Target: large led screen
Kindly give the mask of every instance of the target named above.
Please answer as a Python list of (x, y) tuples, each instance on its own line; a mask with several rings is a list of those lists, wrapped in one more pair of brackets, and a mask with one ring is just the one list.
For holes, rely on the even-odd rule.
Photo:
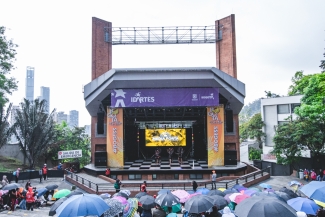
[(186, 129), (146, 129), (145, 132), (145, 145), (150, 147), (161, 146), (186, 146)]

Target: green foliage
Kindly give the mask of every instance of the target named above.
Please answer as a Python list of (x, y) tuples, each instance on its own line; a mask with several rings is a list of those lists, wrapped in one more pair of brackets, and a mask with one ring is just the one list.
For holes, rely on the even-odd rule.
[(69, 127), (66, 122), (62, 122), (61, 124), (56, 125), (56, 129), (58, 137), (57, 136), (57, 141), (55, 145), (53, 145), (49, 151), (48, 156), (50, 156), (53, 161), (58, 161), (58, 151), (78, 150), (81, 149), (82, 151), (82, 157), (80, 158), (63, 159), (59, 161), (66, 162), (78, 162), (80, 163), (80, 167), (82, 167), (86, 165), (90, 162), (90, 140), (89, 136), (85, 133), (85, 128), (83, 127), (77, 127), (69, 128)]
[(18, 140), (22, 152), (28, 161), (31, 169), (33, 169), (37, 161), (47, 150), (54, 142), (56, 138), (55, 124), (53, 118), (55, 109), (49, 114), (46, 113), (46, 101), (37, 99), (32, 102), (24, 98), (24, 102), (20, 103), (20, 109), (16, 111), (15, 119), (15, 123), (13, 126), (13, 131), (15, 135)]
[(248, 122), (241, 125), (240, 125), (239, 129), (241, 141), (249, 138), (252, 139), (256, 139), (256, 140), (259, 144), (259, 145), (261, 149), (262, 145), (264, 139), (266, 135), (262, 130), (262, 128), (264, 125), (264, 124), (261, 117), (261, 113), (257, 113), (259, 114), (255, 114)]
[(273, 93), (270, 91), (265, 91), (266, 97), (269, 98), (273, 98), (280, 97), (280, 95)]
[[(319, 66), (322, 70), (323, 74), (325, 71), (325, 60), (321, 60), (321, 65)], [(323, 54), (324, 56), (325, 58), (325, 53)]]
[(240, 125), (245, 123), (248, 122), (253, 115), (261, 112), (261, 99), (257, 99), (250, 103), (249, 104), (244, 106), (239, 115), (239, 123)]
[(11, 41), (13, 40), (7, 40), (6, 36), (4, 35), (5, 33), (6, 28), (2, 26), (0, 26), (0, 104), (4, 105), (8, 100), (8, 99), (5, 94), (12, 94), (12, 91), (17, 90), (17, 81), (12, 77), (7, 77), (14, 68), (13, 64), (16, 59), (15, 58), (16, 52), (15, 48), (18, 46)]
[(253, 147), (249, 148), (249, 160), (261, 160), (261, 154), (264, 152), (260, 149), (252, 148)]
[(8, 119), (9, 115), (11, 110), (12, 104), (10, 103), (5, 114), (4, 109), (1, 103), (0, 104), (0, 148), (4, 145), (8, 143), (12, 134), (12, 129), (11, 131), (10, 125)]

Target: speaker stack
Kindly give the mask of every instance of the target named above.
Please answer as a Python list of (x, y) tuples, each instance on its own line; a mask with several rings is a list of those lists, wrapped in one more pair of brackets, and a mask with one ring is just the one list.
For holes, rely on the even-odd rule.
[(236, 166), (237, 164), (237, 151), (235, 150), (225, 150), (224, 153), (224, 162), (225, 166)]
[(94, 161), (95, 167), (107, 167), (107, 152), (103, 152), (99, 151), (97, 153), (96, 151), (94, 157), (95, 159), (95, 163)]

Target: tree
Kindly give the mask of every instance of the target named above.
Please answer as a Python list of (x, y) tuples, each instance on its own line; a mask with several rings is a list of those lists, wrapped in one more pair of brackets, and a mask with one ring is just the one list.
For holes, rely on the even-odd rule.
[(10, 139), (11, 134), (12, 136), (12, 131), (10, 125), (8, 121), (8, 117), (10, 113), (12, 105), (11, 102), (9, 105), (5, 114), (4, 109), (1, 103), (0, 104), (0, 149), (3, 145), (7, 144)]
[(57, 136), (58, 135), (56, 144), (51, 147), (48, 154), (54, 161), (58, 161), (58, 151), (78, 150), (81, 149), (82, 151), (82, 157), (80, 158), (76, 158), (62, 159), (62, 162), (78, 162), (80, 163), (80, 167), (82, 167), (86, 165), (90, 162), (90, 140), (89, 136), (85, 133), (85, 128), (83, 127), (77, 127), (69, 128), (69, 127), (66, 122), (62, 122), (61, 124), (56, 125)]
[(266, 97), (269, 98), (273, 98), (280, 97), (280, 95), (273, 93), (270, 91), (265, 91)]
[(46, 113), (46, 101), (37, 99), (32, 102), (24, 98), (24, 102), (20, 103), (21, 110), (17, 110), (15, 118), (15, 123), (13, 126), (13, 131), (18, 140), (19, 144), (24, 156), (28, 161), (31, 169), (33, 169), (37, 161), (47, 150), (55, 141), (56, 137), (55, 124), (53, 118), (55, 109), (49, 114)]
[(262, 128), (264, 125), (264, 124), (261, 117), (261, 113), (257, 113), (259, 114), (255, 114), (247, 123), (241, 125), (240, 128), (240, 136), (241, 140), (248, 139), (248, 138), (252, 139), (256, 139), (256, 140), (258, 143), (260, 148), (262, 148), (262, 144), (264, 139), (266, 135), (262, 130)]
[[(325, 73), (325, 60), (321, 60), (321, 65), (319, 66), (322, 70), (322, 73)], [(325, 58), (325, 53), (323, 54), (324, 56)]]
[(16, 52), (15, 48), (18, 46), (11, 41), (13, 40), (7, 40), (6, 36), (4, 35), (5, 33), (6, 28), (2, 26), (0, 26), (0, 104), (4, 105), (5, 103), (9, 101), (7, 97), (6, 98), (6, 94), (12, 94), (13, 91), (17, 89), (17, 81), (12, 77), (8, 77), (11, 71), (15, 68), (13, 64), (16, 59), (15, 58)]
[(257, 113), (260, 113), (261, 111), (261, 99), (257, 99), (250, 103), (249, 104), (244, 106), (239, 115), (239, 121), (240, 125), (241, 125), (249, 121), (252, 116)]

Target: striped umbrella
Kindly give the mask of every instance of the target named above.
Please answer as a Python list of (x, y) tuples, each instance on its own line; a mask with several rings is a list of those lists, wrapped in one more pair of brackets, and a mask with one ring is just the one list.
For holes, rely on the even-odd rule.
[(123, 217), (133, 217), (135, 213), (138, 208), (138, 200), (135, 198), (130, 198), (129, 197), (128, 202), (125, 206), (123, 212)]

